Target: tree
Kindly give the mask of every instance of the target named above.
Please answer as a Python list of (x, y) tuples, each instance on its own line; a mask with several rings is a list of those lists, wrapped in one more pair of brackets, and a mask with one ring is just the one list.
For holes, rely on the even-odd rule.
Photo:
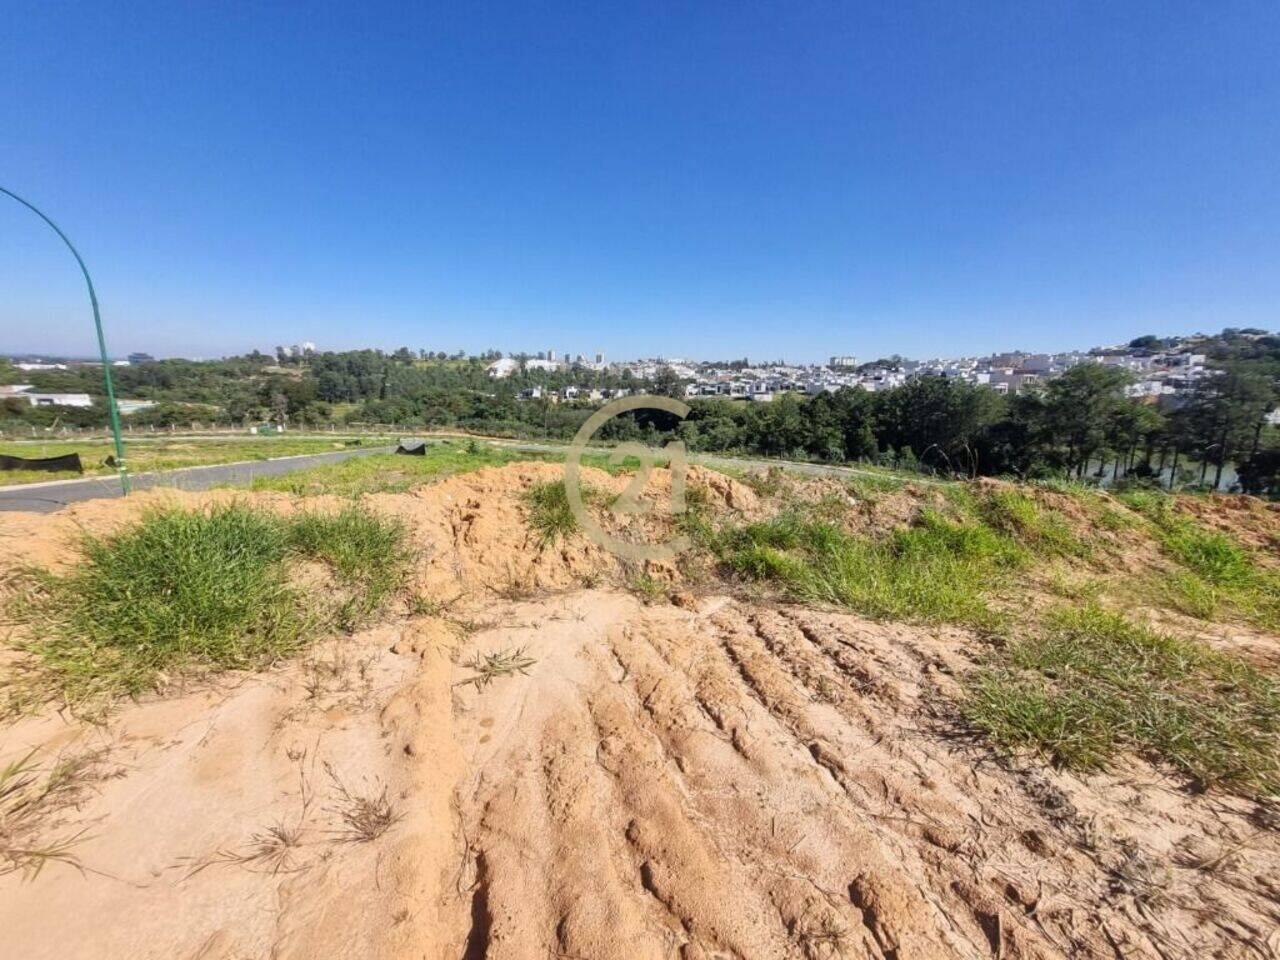
[(940, 462), (954, 469), (957, 462), (965, 463), (968, 451), (986, 427), (997, 421), (1005, 409), (1003, 398), (988, 389), (943, 377), (927, 376), (910, 381), (901, 387), (876, 395), (875, 417), (879, 446), (893, 448), (901, 453), (909, 446), (922, 461), (934, 466)]
[(1201, 463), (1201, 480), (1203, 484), (1210, 464), (1215, 466), (1213, 489), (1219, 489), (1226, 462), (1247, 457), (1256, 451), (1266, 418), (1276, 402), (1276, 390), (1274, 380), (1263, 371), (1234, 360), (1228, 363), (1219, 371), (1206, 376), (1196, 382), (1181, 419), (1186, 435)]
[(276, 392), (271, 398), (271, 407), (273, 420), (280, 425), (284, 426), (288, 419), (288, 399), (284, 393), (280, 392)]
[(1132, 349), (1139, 350), (1161, 350), (1164, 346), (1164, 341), (1153, 335), (1144, 335), (1131, 340), (1128, 346)]
[(1131, 381), (1131, 376), (1123, 369), (1094, 363), (1086, 363), (1075, 366), (1046, 385), (1044, 399), (1045, 429), (1054, 442), (1064, 447), (1066, 464), (1079, 476), (1083, 476), (1087, 466), (1094, 457), (1106, 455), (1108, 441), (1114, 432), (1114, 422), (1118, 411), (1127, 401), (1123, 390)]
[(653, 382), (653, 394), (674, 398), (682, 398), (684, 394), (683, 382), (670, 366), (663, 366), (659, 370)]
[(1242, 490), (1250, 494), (1280, 497), (1280, 448), (1258, 450), (1238, 465), (1238, 475)]

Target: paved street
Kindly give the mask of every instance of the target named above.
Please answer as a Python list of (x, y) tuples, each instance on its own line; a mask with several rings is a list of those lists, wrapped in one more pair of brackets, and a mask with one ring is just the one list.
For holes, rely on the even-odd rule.
[[(202, 490), (217, 486), (246, 486), (256, 477), (273, 476), (341, 461), (351, 457), (390, 452), (394, 447), (380, 446), (266, 460), (192, 467), (154, 473), (141, 473), (130, 476), (134, 490), (162, 487), (186, 490)], [(117, 478), (104, 476), (73, 480), (0, 487), (0, 510), (38, 512), (52, 512), (71, 502), (120, 496), (120, 486)]]

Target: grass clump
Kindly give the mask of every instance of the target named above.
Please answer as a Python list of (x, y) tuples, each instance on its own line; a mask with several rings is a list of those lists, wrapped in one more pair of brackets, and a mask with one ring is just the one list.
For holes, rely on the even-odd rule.
[(252, 666), (292, 652), (302, 643), (309, 625), (285, 572), (289, 533), (282, 518), (241, 505), (224, 505), (205, 511), (151, 510), (134, 526), (108, 536), (86, 535), (81, 542), (82, 560), (64, 575), (37, 574), (36, 590), (18, 613), (33, 626), (34, 636), (21, 645), (34, 654), (70, 702), (141, 693), (178, 668), (196, 665), (224, 668)]
[(850, 495), (857, 499), (874, 504), (884, 495), (898, 492), (902, 490), (906, 483), (904, 479), (889, 475), (859, 474), (847, 482), (846, 486)]
[(1280, 792), (1280, 684), (1239, 659), (1213, 651), (1202, 644), (1159, 633), (1091, 604), (1052, 612), (1041, 631), (1004, 649), (995, 662), (971, 676), (965, 710), (969, 720), (1003, 746), (1037, 749), (1063, 766), (1084, 770), (1104, 769), (1120, 751), (1131, 751), (1170, 764), (1204, 786), (1217, 784), (1246, 793), (1265, 795)]
[[(403, 528), (354, 506), (325, 519), (305, 513), (290, 519), (240, 503), (193, 511), (171, 508), (150, 510), (134, 525), (112, 534), (83, 536), (80, 561), (66, 573), (32, 572), (30, 588), (10, 612), (26, 628), (18, 646), (34, 656), (22, 679), (8, 690), (12, 706), (57, 694), (77, 709), (164, 686), (177, 672), (258, 667), (295, 652), (324, 626), (353, 624), (356, 614), (373, 612), (408, 573)], [(326, 602), (319, 603), (291, 578), (292, 562), (309, 558), (328, 564), (348, 592), (336, 616)]]
[(389, 599), (402, 588), (407, 578), (412, 556), (408, 548), (405, 526), (399, 519), (385, 518), (358, 504), (353, 504), (334, 514), (307, 512), (294, 516), (289, 525), (289, 540), (291, 547), (303, 555), (327, 563), (348, 595), (343, 599), (336, 615), (339, 624), (346, 630), (358, 625), (384, 606)]
[(536, 484), (527, 491), (524, 500), (527, 511), (527, 523), (537, 536), (541, 546), (551, 545), (560, 539), (568, 539), (577, 528), (577, 522), (570, 505), (564, 481), (551, 481)]
[(1242, 619), (1269, 630), (1280, 630), (1280, 576), (1273, 570), (1261, 567), (1251, 554), (1225, 534), (1207, 529), (1174, 509), (1175, 497), (1151, 491), (1133, 491), (1117, 495), (1125, 504), (1148, 519), (1164, 553), (1184, 569), (1163, 576), (1158, 583), (1159, 592), (1179, 611), (1199, 619), (1212, 620), (1226, 616)]
[(796, 601), (834, 603), (880, 619), (961, 623), (984, 628), (994, 627), (999, 619), (983, 599), (984, 588), (997, 579), (999, 570), (1019, 565), (1023, 554), (1012, 543), (984, 526), (954, 522), (927, 510), (916, 526), (897, 531), (884, 541), (851, 536), (833, 523), (807, 519), (794, 512), (720, 533), (716, 550), (728, 569), (748, 578), (776, 582)]
[[(579, 525), (570, 505), (564, 480), (536, 483), (523, 495), (527, 524), (536, 535), (542, 548), (572, 537)], [(580, 488), (583, 505), (598, 502), (602, 498), (599, 492), (583, 484)]]
[(1046, 510), (1031, 497), (1015, 489), (998, 489), (990, 492), (978, 507), (978, 512), (983, 521), (1001, 533), (1027, 545), (1037, 552), (1063, 556), (1084, 557), (1090, 553), (1088, 544), (1074, 534), (1061, 516)]

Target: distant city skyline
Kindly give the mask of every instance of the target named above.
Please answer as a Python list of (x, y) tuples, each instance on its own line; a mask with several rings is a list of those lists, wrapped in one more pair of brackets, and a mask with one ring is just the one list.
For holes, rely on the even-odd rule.
[[(618, 357), (648, 354), (781, 356), (816, 361), (838, 352), (948, 356), (1015, 348), (1052, 352), (1139, 335), (1273, 324), (1280, 297), (1280, 110), (1280, 5), (1253, 3), (1000, 4), (748, 5), (714, 2), (694, 5), (393, 5), (248, 8), (231, 17), (215, 4), (122, 9), (49, 3), (18, 5), (0, 39), (0, 85), (11, 91), (0, 152), (0, 181), (52, 215), (82, 251), (98, 284), (111, 351), (215, 356), (309, 339), (330, 348), (555, 349)], [(93, 354), (82, 281), (55, 236), (19, 205), (0, 197), (0, 350)]]
[[(622, 364), (663, 359), (673, 362), (705, 363), (732, 362), (746, 358), (754, 365), (766, 365), (779, 361), (802, 366), (846, 366), (851, 359), (861, 365), (896, 356), (909, 360), (939, 360), (976, 359), (1017, 354), (1050, 356), (1094, 351), (1112, 347), (1124, 347), (1139, 337), (1153, 335), (1161, 339), (1186, 339), (1200, 336), (1213, 337), (1226, 327), (1215, 330), (1198, 330), (1187, 333), (1174, 333), (1162, 330), (1145, 330), (1110, 341), (1088, 344), (1079, 344), (1062, 349), (1037, 349), (1024, 346), (1011, 346), (988, 350), (950, 353), (910, 354), (898, 349), (880, 353), (853, 353), (841, 351), (819, 357), (807, 358), (767, 355), (754, 356), (730, 349), (712, 356), (700, 356), (660, 350), (614, 357), (603, 351), (573, 350), (538, 350), (503, 347), (496, 345), (476, 350), (460, 350), (467, 356), (476, 357), (496, 349), (504, 357), (526, 356), (530, 359), (560, 361), (576, 357), (593, 364)], [(171, 355), (145, 350), (135, 350), (126, 355), (111, 349), (108, 354), (116, 361), (139, 358), (205, 361), (250, 354), (255, 350), (266, 355), (274, 355), (278, 346), (283, 348), (287, 356), (299, 357), (313, 353), (340, 352), (347, 350), (376, 349), (389, 354), (405, 346), (415, 352), (426, 350), (436, 353), (443, 349), (407, 344), (388, 346), (367, 344), (350, 347), (335, 347), (310, 341), (301, 341), (295, 344), (280, 344), (209, 356), (175, 354)], [(0, 357), (46, 358), (51, 360), (94, 363), (99, 361), (95, 353), (74, 354), (47, 350), (9, 350), (0, 345)], [(1255, 328), (1280, 337), (1280, 330), (1259, 325)], [(445, 350), (450, 356), (461, 352)]]

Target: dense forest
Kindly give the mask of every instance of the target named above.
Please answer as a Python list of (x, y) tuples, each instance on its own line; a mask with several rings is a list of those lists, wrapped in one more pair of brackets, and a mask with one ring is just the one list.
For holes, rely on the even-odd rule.
[[(1280, 404), (1280, 336), (1229, 330), (1194, 345), (1218, 369), (1170, 404), (1127, 398), (1128, 372), (1089, 362), (1032, 389), (1007, 397), (980, 386), (942, 377), (921, 377), (877, 394), (851, 388), (810, 397), (781, 393), (771, 404), (698, 398), (683, 422), (657, 412), (617, 418), (602, 429), (602, 439), (683, 440), (689, 449), (841, 462), (875, 462), (945, 473), (1090, 478), (1150, 484), (1162, 477), (1218, 489), (1234, 467), (1241, 487), (1251, 492), (1280, 494), (1280, 429), (1266, 419)], [(403, 349), (390, 353), (368, 350), (321, 354), (290, 360), (259, 354), (208, 362), (166, 360), (115, 368), (117, 393), (124, 397), (155, 400), (158, 405), (129, 417), (134, 425), (282, 422), (295, 426), (362, 423), (418, 428), (454, 428), (501, 436), (568, 439), (595, 408), (591, 404), (518, 399), (521, 391), (533, 386), (623, 388), (683, 396), (683, 384), (667, 370), (654, 382), (635, 381), (630, 374), (579, 367), (551, 372), (520, 370), (506, 379), (492, 380), (485, 370), (497, 352), (472, 358)], [(0, 409), (0, 426), (101, 425), (106, 409), (37, 408), (12, 397)], [(24, 373), (0, 362), (0, 382), (29, 382), (40, 391), (103, 394), (99, 368)], [(1154, 336), (1133, 341), (1137, 349), (1159, 349), (1165, 344)]]

